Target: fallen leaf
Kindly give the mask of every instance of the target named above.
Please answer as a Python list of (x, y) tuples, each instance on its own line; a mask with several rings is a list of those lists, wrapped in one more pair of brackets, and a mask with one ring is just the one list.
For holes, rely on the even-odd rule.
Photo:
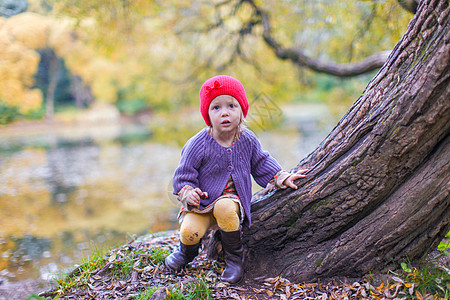
[(91, 278), (95, 280), (100, 280), (103, 278), (101, 276), (97, 275), (93, 275)]
[(411, 286), (408, 291), (410, 292), (408, 293), (412, 296), (414, 292), (414, 286), (415, 288), (414, 284), (411, 284)]
[(393, 276), (392, 278), (394, 281), (404, 283), (404, 281), (400, 278), (396, 276)]
[(290, 287), (286, 286), (285, 291), (287, 299), (289, 299), (291, 295)]
[(280, 277), (278, 276), (274, 278), (268, 278), (264, 280), (264, 281), (272, 283), (274, 283), (278, 281)]
[(215, 286), (216, 290), (218, 288), (224, 288), (228, 286), (228, 285), (222, 282), (220, 282), (216, 284)]

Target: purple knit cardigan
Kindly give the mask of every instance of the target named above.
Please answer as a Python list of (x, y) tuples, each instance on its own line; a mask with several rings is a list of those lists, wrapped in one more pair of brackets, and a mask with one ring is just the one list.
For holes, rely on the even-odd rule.
[(208, 198), (202, 200), (198, 209), (203, 209), (210, 204), (221, 195), (230, 175), (232, 176), (235, 186), (245, 212), (244, 224), (250, 227), (251, 223), (251, 215), (250, 210), (252, 191), (251, 174), (257, 183), (263, 187), (267, 185), (277, 172), (282, 169), (275, 159), (270, 156), (268, 152), (263, 151), (260, 143), (254, 133), (247, 129), (244, 129), (238, 140), (230, 147), (224, 147), (217, 143), (208, 132), (206, 127), (187, 142), (182, 150), (180, 163), (174, 174), (173, 181), (174, 194), (176, 194), (186, 185), (196, 188), (208, 193)]

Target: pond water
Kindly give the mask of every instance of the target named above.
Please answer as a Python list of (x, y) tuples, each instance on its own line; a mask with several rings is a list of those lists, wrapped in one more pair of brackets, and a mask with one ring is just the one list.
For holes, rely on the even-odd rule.
[[(178, 210), (177, 200), (171, 193), (171, 178), (179, 160), (181, 146), (159, 142), (146, 126), (128, 123), (90, 126), (83, 131), (73, 128), (55, 128), (48, 126), (40, 130), (28, 130), (19, 134), (2, 134), (0, 128), (0, 280), (13, 282), (28, 279), (38, 279), (47, 280), (70, 270), (74, 264), (79, 264), (93, 247), (100, 248), (110, 247), (129, 241), (130, 236), (179, 228), (175, 218)], [(292, 168), (306, 155), (315, 148), (331, 129), (335, 122), (323, 123), (331, 119), (321, 112), (315, 116), (310, 110), (301, 112), (287, 108), (285, 112), (285, 123), (282, 130), (256, 132), (263, 146), (287, 169)], [(297, 114), (305, 114), (305, 119)], [(292, 121), (301, 119), (302, 123)]]

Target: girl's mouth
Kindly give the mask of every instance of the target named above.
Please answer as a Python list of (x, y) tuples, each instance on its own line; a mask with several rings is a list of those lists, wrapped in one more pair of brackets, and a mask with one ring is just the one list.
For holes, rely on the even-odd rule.
[(231, 124), (232, 123), (228, 120), (223, 121), (221, 124), (227, 126)]

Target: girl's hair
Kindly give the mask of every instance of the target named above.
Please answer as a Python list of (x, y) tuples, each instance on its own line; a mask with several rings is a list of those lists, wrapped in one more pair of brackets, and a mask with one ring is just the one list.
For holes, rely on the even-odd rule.
[(239, 132), (242, 132), (246, 127), (247, 129), (247, 125), (246, 125), (248, 121), (247, 120), (243, 115), (243, 113), (241, 113), (241, 121), (238, 126)]

